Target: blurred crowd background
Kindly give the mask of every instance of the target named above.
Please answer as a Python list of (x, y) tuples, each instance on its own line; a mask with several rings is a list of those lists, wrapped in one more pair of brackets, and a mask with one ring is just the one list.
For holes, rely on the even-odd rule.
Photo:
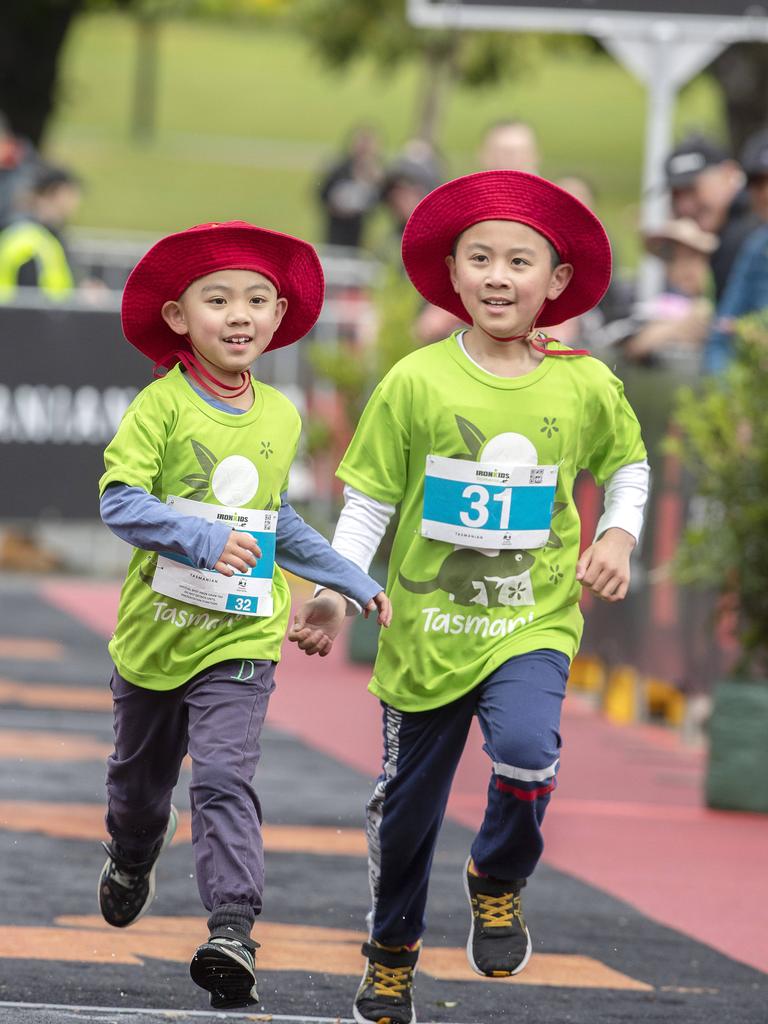
[[(551, 333), (588, 349), (619, 373), (645, 427), (654, 474), (653, 497), (630, 597), (606, 628), (602, 610), (584, 602), (589, 624), (576, 684), (597, 691), (617, 719), (649, 715), (696, 727), (697, 705), (736, 643), (718, 610), (719, 586), (689, 594), (672, 567), (683, 530), (707, 512), (698, 489), (665, 438), (674, 433), (675, 394), (680, 385), (726, 374), (739, 352), (740, 324), (768, 308), (768, 64), (765, 43), (730, 46), (683, 90), (675, 114), (675, 137), (654, 186), (667, 196), (668, 217), (651, 230), (640, 226), (645, 99), (642, 87), (592, 39), (574, 36), (417, 30), (407, 22), (402, 0), (69, 0), (32, 0), (5, 13), (0, 55), (0, 318), (6, 355), (0, 381), (0, 442), (7, 490), (0, 512), (0, 568), (115, 573), (128, 555), (97, 522), (97, 481), (102, 450), (134, 393), (148, 381), (150, 370), (120, 339), (119, 292), (136, 259), (162, 234), (209, 220), (243, 219), (307, 237), (319, 247), (329, 283), (326, 308), (310, 341), (263, 360), (256, 373), (290, 394), (305, 418), (305, 449), (291, 482), (291, 498), (321, 530), (332, 524), (340, 497), (332, 475), (366, 396), (391, 364), (412, 348), (443, 338), (457, 326), (442, 311), (423, 305), (402, 276), (399, 239), (413, 206), (439, 182), (477, 169), (508, 168), (542, 174), (573, 193), (603, 218), (614, 245), (615, 277), (600, 309)], [(651, 298), (638, 299), (638, 267), (647, 259), (660, 261), (663, 285)], [(586, 479), (578, 491), (586, 538), (599, 515), (599, 497)]]

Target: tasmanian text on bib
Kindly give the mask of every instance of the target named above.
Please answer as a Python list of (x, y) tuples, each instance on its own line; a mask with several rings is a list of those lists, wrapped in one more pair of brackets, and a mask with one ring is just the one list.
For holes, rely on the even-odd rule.
[(429, 455), (426, 461), (423, 514), (421, 532), (424, 537), (477, 548), (500, 549), (526, 549), (543, 547), (549, 538), (558, 470), (558, 466), (517, 466), (477, 462)]
[(228, 577), (213, 570), (196, 568), (185, 556), (172, 553), (164, 553), (159, 556), (152, 586), (156, 592), (203, 608), (254, 616), (270, 616), (273, 612), (272, 584), (278, 512), (224, 507), (169, 495), (167, 502), (183, 515), (194, 515), (212, 522), (224, 523), (241, 532), (250, 533), (256, 540), (262, 553), (256, 565), (245, 574), (235, 570), (234, 576)]

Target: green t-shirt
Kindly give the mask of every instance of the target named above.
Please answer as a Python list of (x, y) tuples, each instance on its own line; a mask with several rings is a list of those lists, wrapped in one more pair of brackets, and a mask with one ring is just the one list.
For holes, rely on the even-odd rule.
[[(115, 481), (142, 488), (164, 502), (171, 495), (229, 506), (256, 509), (278, 509), (299, 440), (301, 425), (297, 409), (282, 394), (254, 379), (254, 405), (238, 417), (213, 407), (192, 389), (177, 366), (163, 378), (150, 384), (133, 401), (105, 452), (106, 471), (99, 482), (100, 492)], [(275, 565), (273, 580), (274, 611), (268, 618), (213, 612), (161, 595), (150, 588), (158, 555), (135, 548), (121, 593), (117, 627), (108, 649), (120, 674), (132, 683), (154, 690), (174, 689), (205, 668), (230, 658), (278, 660), (290, 609), (290, 595), (282, 571)]]
[[(392, 369), (373, 393), (337, 473), (343, 481), (375, 499), (400, 506), (400, 520), (393, 547), (387, 589), (393, 604), (393, 625), (382, 632), (370, 690), (388, 704), (405, 711), (425, 710), (457, 700), (512, 656), (544, 648), (558, 649), (572, 659), (580, 643), (583, 621), (578, 605), (582, 586), (574, 579), (580, 540), (580, 523), (572, 493), (577, 471), (586, 467), (600, 485), (620, 467), (646, 458), (638, 422), (624, 396), (622, 384), (601, 361), (587, 357), (546, 357), (531, 374), (505, 379), (487, 373), (465, 355), (454, 336), (408, 355)], [(421, 536), (426, 456), (430, 455), (509, 465), (559, 465), (549, 541), (544, 548), (484, 552)]]

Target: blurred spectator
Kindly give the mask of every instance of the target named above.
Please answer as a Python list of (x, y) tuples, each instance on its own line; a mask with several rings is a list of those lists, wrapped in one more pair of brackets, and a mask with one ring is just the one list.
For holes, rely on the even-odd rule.
[(9, 225), (0, 234), (0, 301), (7, 301), (13, 298), (17, 287), (37, 287), (51, 299), (60, 299), (70, 295), (76, 284), (63, 238), (63, 230), (80, 205), (82, 191), (79, 179), (68, 170), (48, 165), (40, 165), (35, 171), (20, 200), (20, 209)]
[(703, 230), (717, 234), (720, 243), (710, 259), (712, 269), (716, 302), (721, 297), (737, 254), (743, 242), (759, 223), (751, 208), (746, 190), (744, 171), (721, 145), (701, 135), (691, 135), (677, 146), (666, 159), (665, 166), (667, 183), (671, 192), (673, 217), (693, 219)]
[(718, 304), (713, 329), (707, 341), (703, 365), (705, 372), (718, 373), (726, 368), (733, 355), (733, 334), (736, 321), (741, 317), (768, 308), (768, 128), (754, 134), (747, 140), (742, 155), (742, 165), (747, 178), (749, 196), (754, 217), (761, 226), (751, 233), (738, 253), (723, 294)]
[(353, 247), (361, 247), (365, 220), (378, 203), (383, 172), (378, 134), (371, 127), (361, 126), (353, 131), (345, 153), (326, 173), (319, 190), (319, 198), (326, 215), (325, 242), (330, 245)]
[(525, 121), (513, 119), (506, 119), (491, 124), (487, 129), (482, 139), (479, 151), (480, 170), (514, 170), (539, 174), (539, 154), (537, 138), (533, 127)]
[(400, 152), (386, 169), (381, 189), (381, 199), (391, 215), (398, 244), (403, 232), (406, 222), (421, 199), (441, 183), (442, 177), (441, 163), (433, 147), (424, 140), (414, 139), (406, 143)]
[[(633, 301), (633, 287), (630, 283), (622, 281), (616, 274), (615, 257), (614, 258), (614, 273), (608, 289), (599, 306), (577, 318), (547, 329), (549, 334), (566, 344), (575, 347), (601, 345), (603, 327), (606, 323), (625, 318), (629, 315)], [(597, 198), (596, 190), (589, 180), (577, 175), (565, 175), (556, 180), (555, 184), (571, 194), (589, 208), (594, 210)]]
[(594, 210), (596, 198), (596, 193), (594, 188), (591, 183), (584, 178), (573, 175), (566, 175), (554, 181), (557, 185), (572, 195), (589, 208)]
[(704, 231), (689, 217), (669, 221), (657, 230), (645, 236), (645, 246), (650, 253), (663, 261), (665, 269), (665, 290), (643, 309), (643, 319), (635, 320), (636, 330), (623, 344), (622, 351), (633, 362), (656, 364), (690, 356), (700, 351), (708, 332), (712, 317), (712, 304), (707, 296), (711, 289), (710, 257), (717, 250), (718, 238), (714, 233)]
[(7, 224), (12, 214), (16, 195), (26, 176), (30, 174), (37, 162), (37, 155), (31, 144), (15, 136), (5, 116), (0, 111), (0, 229)]

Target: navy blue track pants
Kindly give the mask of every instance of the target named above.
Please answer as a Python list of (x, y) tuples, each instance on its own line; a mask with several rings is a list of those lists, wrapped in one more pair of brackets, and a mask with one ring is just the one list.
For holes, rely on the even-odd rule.
[(540, 827), (555, 783), (561, 746), (560, 719), (569, 668), (567, 655), (555, 650), (543, 650), (512, 657), (469, 693), (449, 704), (425, 712), (403, 712), (383, 703), (384, 766), (366, 810), (372, 909), (371, 937), (389, 946), (413, 943), (422, 936), (431, 865), (452, 782), (473, 718), (476, 714), (485, 740), (483, 748), (492, 762), (485, 817), (470, 850), (479, 871), (505, 881), (531, 876), (542, 853), (543, 841)]

